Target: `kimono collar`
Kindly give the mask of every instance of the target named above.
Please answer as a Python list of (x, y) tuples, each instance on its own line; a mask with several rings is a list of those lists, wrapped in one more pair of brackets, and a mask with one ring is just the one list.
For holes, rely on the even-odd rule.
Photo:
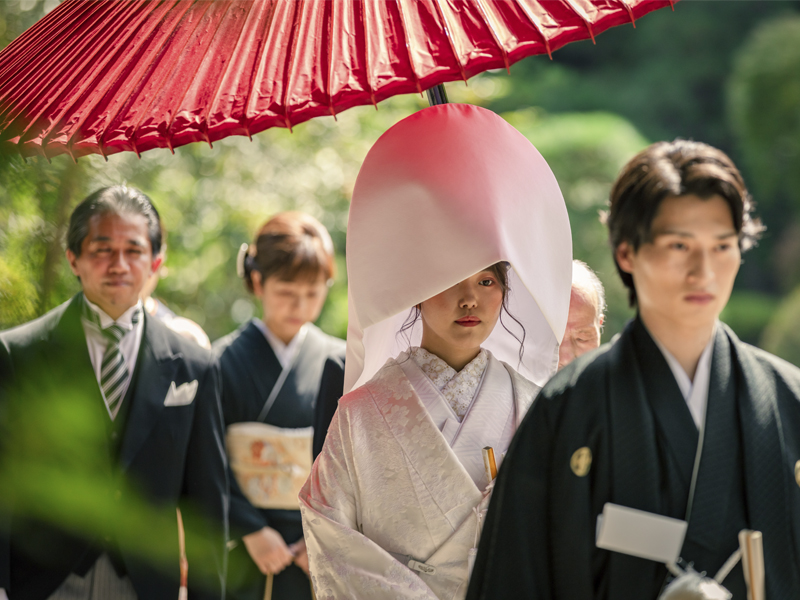
[(488, 364), (488, 355), (486, 351), (481, 349), (477, 356), (460, 371), (456, 371), (441, 358), (420, 347), (412, 347), (409, 353), (412, 359), (444, 397), (460, 420), (464, 417), (476, 393)]
[(296, 355), (306, 336), (308, 329), (308, 325), (304, 324), (299, 331), (287, 345), (281, 340), (268, 328), (264, 322), (258, 319), (253, 319), (253, 323), (262, 333), (265, 337), (282, 367), (286, 368), (291, 365)]
[(679, 362), (655, 336), (650, 334), (652, 338), (664, 357), (677, 383), (683, 397), (686, 402), (696, 426), (699, 430), (703, 428), (708, 400), (708, 396), (711, 373), (711, 359), (718, 325), (718, 321), (714, 326), (709, 340), (701, 355), (696, 368), (694, 379), (690, 379), (688, 375)]

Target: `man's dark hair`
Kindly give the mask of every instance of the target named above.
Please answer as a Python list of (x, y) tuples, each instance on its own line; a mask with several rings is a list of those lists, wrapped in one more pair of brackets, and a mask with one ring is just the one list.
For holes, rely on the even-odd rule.
[(609, 238), (616, 266), (624, 285), (628, 288), (630, 306), (635, 306), (637, 299), (632, 276), (621, 269), (616, 259), (616, 250), (622, 242), (627, 242), (636, 252), (641, 245), (652, 241), (652, 223), (663, 199), (693, 194), (703, 200), (720, 195), (729, 205), (742, 252), (754, 246), (765, 228), (758, 219), (752, 216), (753, 203), (740, 172), (725, 153), (704, 143), (677, 139), (672, 142), (660, 142), (653, 144), (638, 154), (625, 165), (614, 183), (610, 196), (610, 208), (602, 217), (609, 230)]
[(142, 215), (147, 219), (148, 227), (148, 235), (153, 256), (158, 255), (161, 249), (162, 241), (162, 231), (159, 214), (148, 196), (136, 189), (122, 185), (117, 185), (96, 190), (86, 198), (76, 207), (71, 216), (67, 237), (67, 246), (76, 256), (80, 256), (82, 243), (89, 230), (89, 221), (94, 215), (109, 214), (125, 214)]

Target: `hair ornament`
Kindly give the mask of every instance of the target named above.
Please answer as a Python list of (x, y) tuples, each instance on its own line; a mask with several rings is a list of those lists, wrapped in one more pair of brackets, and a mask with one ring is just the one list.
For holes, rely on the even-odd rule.
[(248, 256), (249, 248), (249, 244), (243, 243), (240, 247), (237, 255), (236, 264), (236, 273), (239, 278), (245, 279), (247, 274), (246, 271), (246, 263)]

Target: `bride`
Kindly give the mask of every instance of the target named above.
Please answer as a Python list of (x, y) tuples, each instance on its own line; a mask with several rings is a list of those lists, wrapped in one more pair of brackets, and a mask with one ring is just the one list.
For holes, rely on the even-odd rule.
[(474, 106), (449, 104), (425, 109), (398, 123), (378, 140), (366, 158), (356, 183), (349, 217), (347, 254), (350, 295), (345, 390), (322, 450), (299, 497), (316, 598), (463, 598), (492, 487), (491, 453), (498, 466), (535, 395), (558, 366), (558, 344), (566, 325), (571, 281), (571, 237), (566, 209), (553, 173), (529, 141), (494, 113)]

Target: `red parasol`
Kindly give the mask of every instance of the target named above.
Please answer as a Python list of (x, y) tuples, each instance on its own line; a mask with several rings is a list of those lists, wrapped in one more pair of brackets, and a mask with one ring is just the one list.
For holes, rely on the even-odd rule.
[(110, 154), (131, 149), (137, 153), (157, 147), (175, 147), (197, 141), (211, 142), (230, 135), (251, 135), (274, 126), (291, 127), (318, 115), (334, 115), (355, 105), (374, 104), (396, 94), (420, 92), (443, 82), (468, 78), (487, 69), (505, 68), (528, 55), (550, 53), (570, 42), (591, 37), (615, 25), (632, 22), (650, 11), (672, 4), (672, 0), (124, 0), (102, 2), (67, 0), (0, 52), (0, 144), (25, 156), (69, 153), (73, 158), (91, 153)]

